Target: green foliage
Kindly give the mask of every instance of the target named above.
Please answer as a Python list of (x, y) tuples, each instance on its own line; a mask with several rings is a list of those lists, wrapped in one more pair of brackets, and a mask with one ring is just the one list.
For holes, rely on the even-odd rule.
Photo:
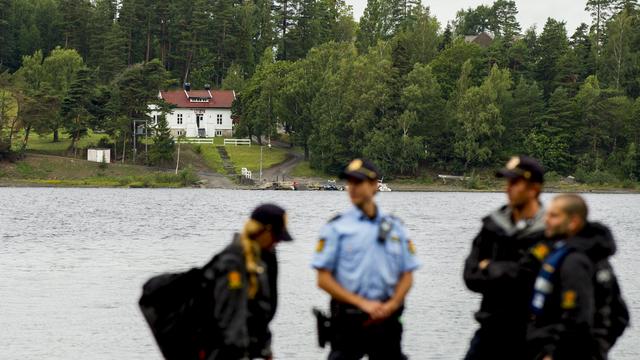
[(170, 131), (166, 117), (164, 114), (160, 115), (154, 131), (153, 144), (149, 153), (149, 159), (152, 165), (160, 165), (165, 164), (172, 160), (175, 150), (175, 143)]
[[(579, 172), (589, 181), (603, 181), (611, 174), (623, 180), (639, 178), (637, 147), (640, 142), (640, 89), (640, 13), (636, 0), (586, 0), (593, 22), (569, 30), (561, 20), (549, 19), (539, 35), (534, 28), (523, 30), (518, 23), (516, 1), (502, 0), (459, 11), (455, 20), (443, 26), (418, 0), (370, 0), (359, 25), (345, 0), (262, 0), (240, 1), (179, 0), (171, 1), (121, 0), (0, 0), (0, 72), (10, 71), (0, 76), (0, 156), (27, 149), (63, 154), (65, 148), (82, 149), (94, 131), (104, 132), (117, 158), (126, 160), (133, 151), (132, 120), (147, 120), (150, 105), (163, 114), (172, 110), (157, 98), (158, 91), (190, 81), (196, 89), (208, 84), (237, 92), (233, 106), (236, 136), (263, 140), (283, 136), (304, 150), (310, 172), (334, 174), (353, 157), (366, 156), (376, 160), (389, 176), (420, 174), (423, 165), (453, 173), (494, 166), (516, 152), (541, 157), (547, 167), (563, 176)], [(160, 123), (150, 147), (150, 161), (158, 164), (172, 160), (173, 144), (168, 127)], [(485, 31), (495, 38), (487, 47), (468, 42), (463, 37)], [(214, 147), (202, 147), (201, 154), (213, 169), (222, 167)], [(154, 187), (156, 179), (127, 179), (123, 183)], [(255, 166), (255, 149), (235, 157)], [(101, 181), (117, 182), (106, 173)], [(60, 138), (59, 133), (68, 133), (72, 139)], [(41, 137), (53, 135), (55, 144)]]
[(188, 166), (188, 167), (182, 170), (178, 173), (179, 179), (183, 187), (184, 186), (191, 186), (197, 184), (200, 180), (195, 170), (190, 166)]

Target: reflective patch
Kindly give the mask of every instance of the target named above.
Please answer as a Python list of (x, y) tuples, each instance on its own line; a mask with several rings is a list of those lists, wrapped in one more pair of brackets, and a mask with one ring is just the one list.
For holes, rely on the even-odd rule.
[(325, 242), (327, 242), (323, 239), (320, 239), (317, 244), (316, 248), (316, 252), (319, 253), (320, 253), (324, 250), (325, 246)]
[(541, 309), (544, 307), (545, 297), (541, 294), (535, 294), (533, 300), (533, 306), (534, 306), (539, 309)]
[(354, 159), (349, 165), (347, 169), (349, 171), (356, 171), (363, 167), (363, 161), (360, 159)]
[(541, 277), (539, 277), (536, 281), (534, 286), (535, 290), (539, 291), (545, 294), (550, 294), (553, 290), (553, 284), (549, 281)]
[(416, 251), (416, 248), (412, 240), (409, 240), (408, 243), (408, 249), (410, 253), (410, 254), (415, 255)]
[(568, 290), (563, 293), (561, 307), (566, 310), (574, 309), (576, 306), (576, 302), (577, 296), (576, 292), (572, 290)]
[(242, 282), (242, 277), (239, 271), (233, 271), (228, 274), (228, 278), (229, 288), (235, 290), (235, 289), (239, 289), (243, 287)]
[(549, 273), (553, 273), (555, 272), (555, 268), (552, 265), (548, 264), (544, 264), (543, 267), (543, 269)]
[(393, 235), (391, 238), (391, 240), (395, 242), (399, 242), (400, 241), (400, 237), (396, 235)]
[(512, 157), (508, 163), (507, 164), (506, 168), (509, 170), (513, 170), (517, 168), (520, 164), (521, 160), (520, 161), (520, 157)]
[(603, 269), (603, 270), (598, 271), (596, 275), (596, 280), (597, 278), (598, 283), (602, 284), (610, 282), (612, 278), (612, 276), (611, 272), (607, 269)]
[(531, 252), (539, 261), (543, 261), (546, 258), (550, 251), (549, 247), (543, 244), (539, 244), (532, 249)]

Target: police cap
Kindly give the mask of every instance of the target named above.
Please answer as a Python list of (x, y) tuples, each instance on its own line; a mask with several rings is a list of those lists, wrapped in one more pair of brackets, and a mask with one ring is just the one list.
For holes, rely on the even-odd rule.
[(544, 183), (544, 169), (538, 160), (525, 156), (516, 156), (511, 158), (505, 167), (497, 172), (496, 176), (499, 178), (516, 179), (524, 179), (532, 183)]
[(252, 219), (264, 225), (271, 225), (273, 233), (278, 241), (292, 241), (293, 239), (287, 229), (287, 216), (284, 209), (274, 204), (263, 204), (254, 210), (251, 216)]
[(341, 179), (347, 179), (351, 178), (361, 180), (378, 180), (380, 176), (380, 173), (377, 167), (371, 162), (367, 160), (361, 159), (355, 159), (344, 169), (340, 176)]

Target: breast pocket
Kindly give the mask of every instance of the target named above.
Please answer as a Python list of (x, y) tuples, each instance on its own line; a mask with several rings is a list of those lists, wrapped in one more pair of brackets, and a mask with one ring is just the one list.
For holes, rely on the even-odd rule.
[(364, 242), (359, 238), (358, 234), (354, 233), (352, 234), (345, 234), (341, 237), (340, 242), (340, 252), (339, 257), (346, 261), (350, 261), (355, 260), (359, 258), (366, 252), (366, 248)]
[(391, 240), (392, 241), (387, 240), (385, 247), (385, 251), (390, 267), (393, 273), (398, 273), (402, 267), (403, 256), (402, 251), (402, 242), (398, 240), (397, 241)]

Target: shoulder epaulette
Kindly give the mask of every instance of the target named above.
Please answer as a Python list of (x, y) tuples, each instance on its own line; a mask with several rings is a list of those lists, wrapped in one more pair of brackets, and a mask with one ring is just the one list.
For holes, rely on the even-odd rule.
[(389, 214), (388, 217), (394, 221), (397, 221), (399, 224), (404, 225), (405, 225), (404, 221), (400, 218), (392, 214)]
[(339, 214), (335, 216), (328, 221), (328, 223), (330, 223), (334, 222), (338, 220), (342, 217), (342, 214)]

